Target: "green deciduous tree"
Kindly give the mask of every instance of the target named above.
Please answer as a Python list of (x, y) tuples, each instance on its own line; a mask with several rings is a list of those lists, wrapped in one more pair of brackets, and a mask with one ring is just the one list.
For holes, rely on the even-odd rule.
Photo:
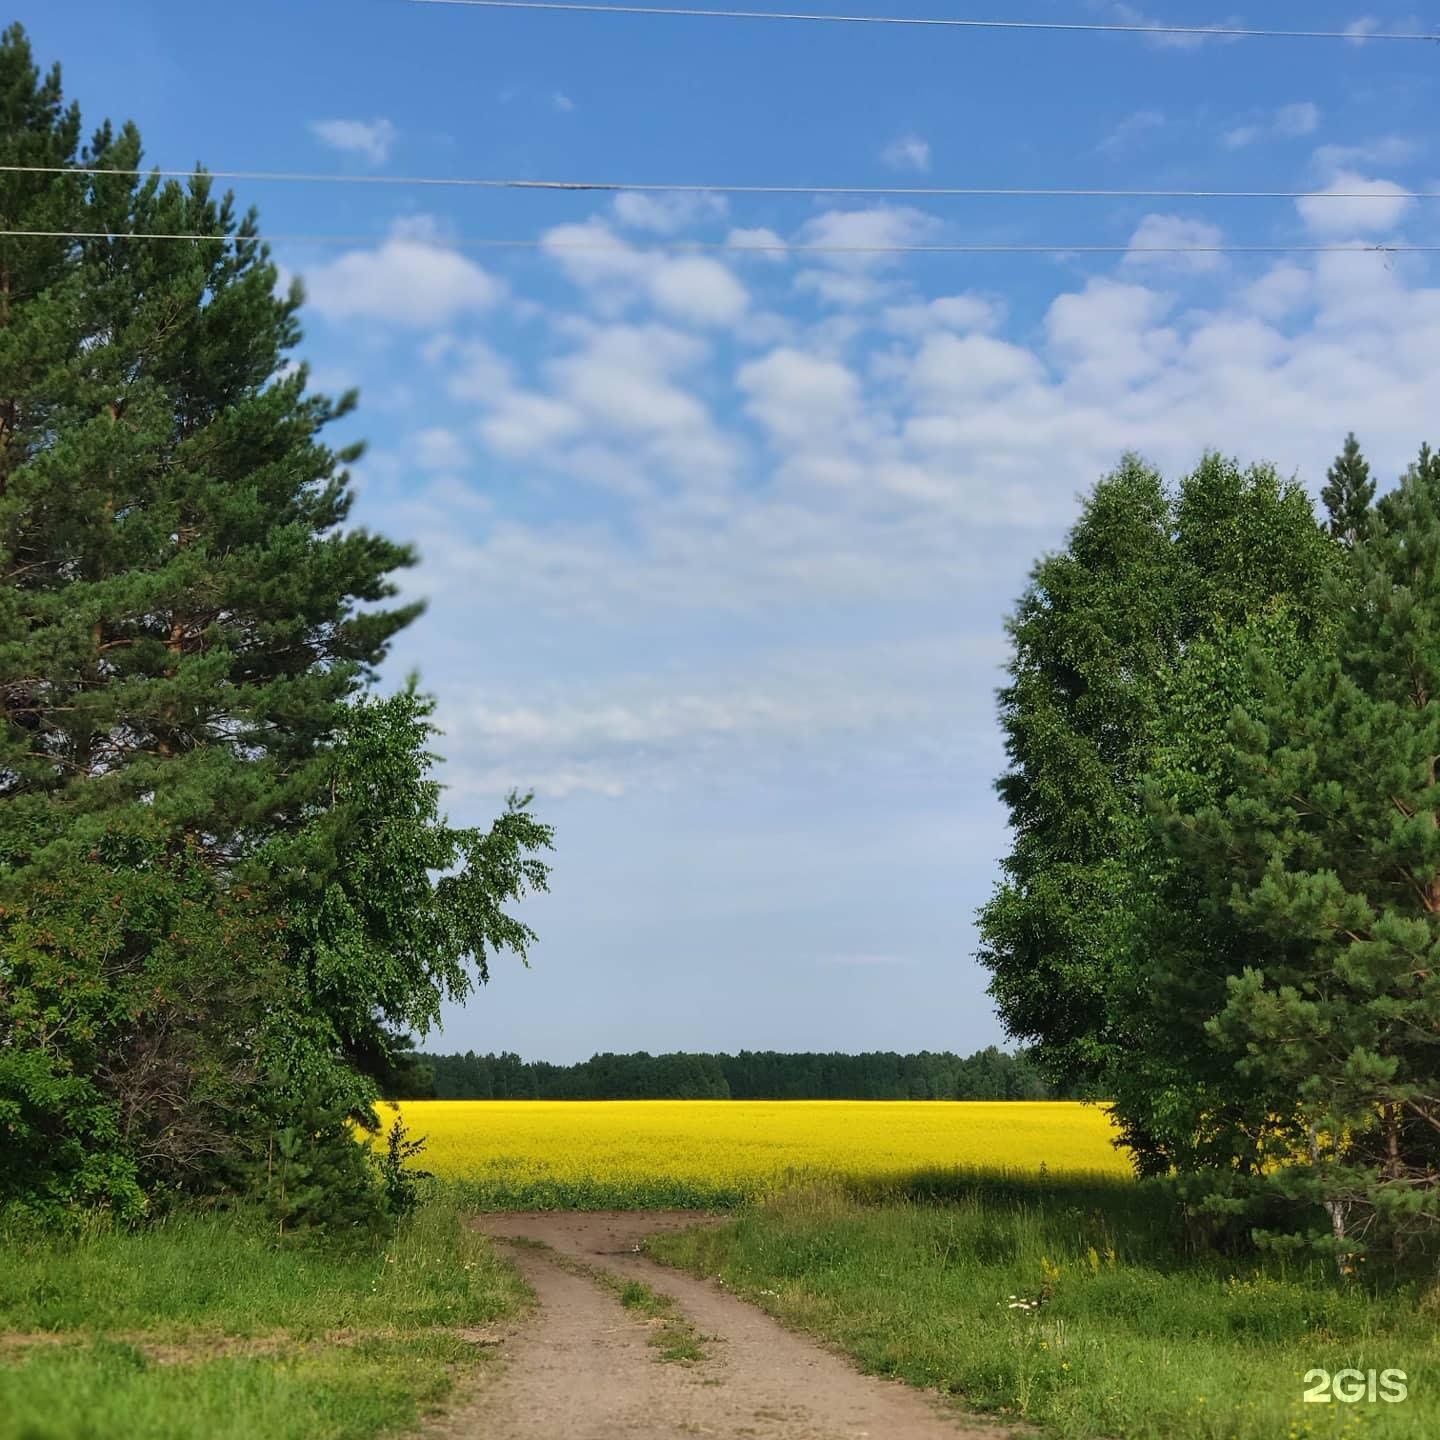
[[(1211, 455), (1171, 493), (1156, 473), (1133, 458), (1095, 488), (1061, 552), (1041, 560), (1010, 624), (1014, 653), (1000, 711), (1012, 767), (999, 783), (1015, 836), (1002, 884), (980, 915), (981, 957), (993, 971), (992, 993), (1012, 1034), (1036, 1045), (1036, 1058), (1052, 1082), (1112, 1093), (1152, 1050), (1138, 931), (1152, 889), (1149, 828), (1143, 794), (1152, 760), (1173, 729), (1168, 680), (1194, 644), (1231, 626), (1244, 626), (1283, 598), (1303, 629), (1321, 612), (1323, 583), (1335, 557), (1302, 491), (1265, 467), (1245, 468)], [(1149, 1165), (1168, 1163), (1136, 1111), (1128, 1137)]]
[(258, 857), (280, 911), (293, 917), (284, 938), (303, 996), (299, 1012), (287, 1016), (286, 1071), (301, 1088), (323, 1084), (337, 1054), (354, 1066), (357, 1109), (375, 1093), (368, 1081), (385, 1076), (406, 1053), (408, 1032), (423, 1033), (439, 1020), (441, 1001), (465, 999), (476, 980), (487, 980), (489, 956), (508, 950), (523, 959), (534, 934), (505, 907), (547, 883), (547, 867), (535, 854), (551, 845), (551, 831), (528, 812), (529, 797), (512, 796), (507, 810), (487, 829), (452, 827), (439, 810), (440, 786), (431, 776), (432, 704), (412, 686), (390, 698), (361, 698), (348, 709), (327, 758), (329, 781), (306, 826), (276, 838)]

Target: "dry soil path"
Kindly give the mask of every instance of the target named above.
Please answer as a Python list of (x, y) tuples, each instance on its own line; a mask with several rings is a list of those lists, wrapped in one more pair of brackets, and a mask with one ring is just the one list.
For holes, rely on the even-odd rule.
[[(487, 1215), (478, 1224), (499, 1239), (522, 1242), (507, 1247), (540, 1301), (537, 1314), (501, 1342), (502, 1368), (427, 1432), (432, 1440), (668, 1440), (694, 1436), (731, 1440), (984, 1440), (1013, 1440), (1017, 1432), (944, 1413), (935, 1399), (899, 1383), (862, 1375), (840, 1356), (786, 1330), (764, 1313), (709, 1284), (657, 1264), (638, 1252), (643, 1237), (701, 1219), (690, 1214), (600, 1213)], [(597, 1281), (564, 1266), (565, 1259), (645, 1283), (672, 1298), (700, 1333), (707, 1358), (695, 1364), (661, 1363), (647, 1340), (646, 1326)]]

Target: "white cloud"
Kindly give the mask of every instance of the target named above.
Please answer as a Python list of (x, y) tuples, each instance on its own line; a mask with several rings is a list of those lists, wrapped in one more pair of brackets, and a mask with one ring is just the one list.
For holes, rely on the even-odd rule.
[(1321, 111), (1313, 102), (1297, 102), (1282, 106), (1263, 119), (1249, 122), (1224, 133), (1221, 140), (1229, 150), (1244, 148), (1267, 136), (1279, 138), (1299, 138), (1314, 134), (1321, 122)]
[(1312, 235), (1322, 238), (1351, 237), (1392, 233), (1417, 203), (1406, 195), (1402, 187), (1388, 180), (1370, 179), (1355, 172), (1340, 171), (1322, 194), (1356, 195), (1364, 198), (1306, 198), (1295, 202), (1302, 220)]
[(555, 257), (572, 280), (586, 289), (606, 313), (618, 313), (643, 298), (668, 317), (701, 325), (733, 325), (745, 315), (750, 300), (745, 286), (723, 263), (712, 257), (642, 250), (609, 228), (602, 220), (592, 219), (584, 223), (556, 226), (542, 235), (542, 245)]
[(1294, 312), (1307, 302), (1312, 292), (1312, 276), (1309, 270), (1291, 261), (1284, 261), (1274, 266), (1244, 290), (1242, 304), (1265, 320), (1278, 320)]
[(934, 237), (940, 225), (933, 217), (913, 207), (880, 205), (859, 209), (825, 211), (805, 222), (794, 241), (800, 247), (820, 247), (819, 252), (805, 257), (813, 266), (796, 275), (796, 288), (838, 308), (858, 309), (876, 303), (890, 295), (893, 287), (876, 273), (895, 267), (902, 257), (890, 249), (918, 245)]
[(1003, 322), (1006, 312), (1005, 302), (996, 298), (972, 293), (938, 297), (926, 302), (893, 307), (885, 311), (884, 320), (888, 328), (900, 334), (917, 334), (940, 328), (962, 331), (993, 331)]
[(440, 337), (439, 342), (431, 342), (423, 352), (429, 364), (444, 366), (446, 371), (446, 388), (450, 396), (455, 400), (487, 401), (510, 387), (512, 371), (509, 363), (484, 341), (472, 340), (460, 344), (449, 337)]
[(816, 258), (837, 268), (864, 269), (895, 263), (895, 256), (883, 253), (885, 248), (918, 244), (933, 236), (939, 223), (933, 217), (912, 207), (880, 205), (856, 210), (829, 210), (807, 221), (799, 231), (798, 244), (811, 246), (838, 247), (836, 251)]
[[(1195, 50), (1208, 43), (1226, 43), (1229, 37), (1189, 33), (1171, 34), (1161, 33), (1147, 36), (1147, 43), (1158, 49)], [(1159, 19), (1119, 0), (1112, 0), (1104, 10), (1115, 23), (1133, 26), (1154, 26), (1173, 22)], [(1218, 28), (1238, 25), (1238, 21), (1232, 17), (1226, 20), (1195, 23)]]
[(695, 389), (694, 374), (710, 353), (700, 339), (663, 325), (581, 324), (572, 327), (576, 346), (543, 368), (542, 385), (493, 387), (475, 396), (485, 410), (475, 428), (487, 447), (504, 458), (534, 460), (549, 469), (631, 496), (649, 494), (658, 480), (680, 477), (697, 487), (722, 483), (736, 464), (736, 445), (719, 431)]
[(1097, 148), (1103, 152), (1117, 152), (1126, 150), (1137, 144), (1142, 138), (1165, 125), (1166, 118), (1163, 112), (1153, 109), (1145, 109), (1131, 114), (1117, 124), (1100, 142)]
[(1341, 171), (1352, 170), (1358, 166), (1401, 166), (1416, 158), (1422, 149), (1421, 143), (1410, 137), (1389, 134), (1364, 143), (1344, 145), (1328, 145), (1317, 148), (1312, 158), (1316, 170), (1323, 175), (1332, 176)]
[(852, 418), (863, 410), (859, 378), (840, 362), (784, 346), (739, 368), (736, 382), (747, 397), (747, 409), (763, 424), (773, 440), (783, 447), (822, 445), (827, 449), (841, 445)]
[[(958, 586), (996, 606), (1021, 582), (1025, 565), (1073, 514), (1074, 496), (1134, 447), (1174, 474), (1212, 445), (1321, 477), (1344, 428), (1357, 427), (1381, 472), (1401, 466), (1440, 378), (1440, 291), (1423, 287), (1410, 263), (1350, 252), (1187, 274), (1183, 286), (1132, 257), (1107, 274), (1054, 290), (1040, 320), (1009, 332), (1003, 307), (984, 294), (922, 295), (911, 282), (888, 305), (807, 324), (797, 318), (757, 356), (676, 325), (573, 322), (555, 330), (569, 348), (520, 380), (485, 350), (470, 358), (462, 341), (436, 345), (437, 362), (463, 375), (474, 358), (476, 406), (475, 431), (500, 465), (513, 461), (526, 481), (575, 480), (610, 492), (614, 517), (574, 521), (565, 507), (521, 519), (497, 509), (478, 539), (438, 522), (420, 535), (429, 582), (465, 595), (480, 565), (509, 604), (624, 630), (650, 616), (829, 615), (934, 605)], [(903, 238), (928, 224), (888, 213), (832, 212), (809, 234)], [(587, 295), (621, 283), (647, 301), (644, 277), (656, 257), (628, 245)], [(1141, 224), (1136, 238), (1208, 243), (1217, 237), (1181, 217), (1156, 216)], [(566, 774), (593, 758), (581, 750), (545, 757), (548, 771)], [(831, 267), (822, 273), (838, 282), (872, 283), (893, 274)], [(636, 773), (610, 756), (594, 772), (612, 778)]]
[(931, 167), (931, 148), (928, 142), (912, 133), (898, 138), (885, 147), (881, 154), (882, 163), (894, 170), (921, 173), (928, 172)]
[(726, 245), (739, 249), (755, 249), (756, 258), (774, 263), (784, 263), (786, 256), (783, 249), (785, 243), (775, 231), (765, 227), (731, 228), (726, 238)]
[(348, 251), (303, 273), (311, 308), (330, 321), (367, 319), (407, 328), (427, 328), (447, 323), (458, 316), (490, 310), (505, 292), (502, 283), (469, 258), (444, 244), (433, 222), (423, 218), (395, 225), (389, 237), (375, 248)]
[(722, 218), (729, 208), (724, 197), (707, 192), (663, 192), (623, 191), (615, 197), (612, 207), (617, 223), (629, 228), (643, 230), (663, 235), (671, 235), (705, 221)]
[(481, 422), (480, 433), (490, 448), (503, 455), (516, 457), (537, 456), (560, 442), (570, 439), (584, 428), (584, 418), (574, 405), (542, 394), (516, 390), (502, 393), (493, 398), (494, 410)]
[(1152, 265), (1201, 272), (1213, 271), (1221, 267), (1224, 257), (1212, 249), (1224, 245), (1225, 236), (1220, 227), (1207, 222), (1174, 215), (1152, 214), (1145, 217), (1132, 235), (1124, 263), (1133, 266)]
[(1319, 128), (1321, 117), (1319, 107), (1312, 102), (1298, 102), (1283, 106), (1275, 113), (1274, 128), (1276, 134), (1285, 137), (1300, 137), (1309, 135)]
[(464, 469), (470, 460), (469, 451), (459, 436), (453, 431), (444, 427), (428, 427), (415, 434), (413, 442), (413, 452), (416, 463), (423, 469), (433, 471), (454, 471)]
[(378, 118), (369, 122), (355, 119), (334, 119), (312, 122), (310, 128), (313, 135), (322, 143), (343, 153), (355, 155), (372, 165), (379, 166), (387, 161), (398, 138), (398, 131), (390, 119)]
[(730, 270), (713, 258), (702, 256), (681, 256), (656, 264), (650, 280), (650, 294), (657, 307), (670, 316), (702, 325), (729, 325), (735, 323), (748, 308), (748, 292)]
[(572, 113), (575, 109), (575, 102), (563, 92), (554, 91), (551, 98), (552, 107), (557, 111), (563, 113)]

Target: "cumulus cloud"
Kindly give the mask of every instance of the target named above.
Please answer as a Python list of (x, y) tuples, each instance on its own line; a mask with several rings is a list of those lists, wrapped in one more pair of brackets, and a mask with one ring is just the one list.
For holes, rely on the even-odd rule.
[[(1301, 219), (1312, 235), (1326, 239), (1387, 234), (1395, 230), (1417, 203), (1397, 184), (1389, 180), (1371, 179), (1353, 171), (1340, 171), (1320, 196), (1302, 199), (1296, 202)], [(1353, 195), (1362, 198), (1330, 198), (1338, 195)]]
[(1131, 266), (1158, 265), (1200, 273), (1217, 270), (1225, 258), (1214, 250), (1226, 242), (1223, 230), (1211, 223), (1174, 215), (1152, 214), (1145, 217), (1132, 235), (1124, 262)]
[(390, 120), (381, 117), (371, 121), (339, 118), (312, 122), (310, 128), (313, 135), (323, 144), (342, 153), (356, 156), (372, 165), (383, 165), (388, 159), (398, 138), (398, 131)]
[(968, 292), (890, 308), (883, 314), (886, 326), (900, 334), (915, 334), (939, 328), (961, 331), (992, 331), (1002, 324), (1007, 310), (1004, 302), (994, 297)]
[(468, 257), (444, 243), (433, 221), (421, 218), (395, 225), (389, 236), (375, 248), (352, 250), (303, 272), (311, 309), (331, 321), (366, 319), (402, 328), (428, 328), (445, 324), (462, 315), (483, 312), (493, 307), (505, 291), (502, 283)]
[(931, 148), (928, 142), (916, 135), (910, 134), (896, 139), (886, 146), (881, 154), (882, 162), (889, 168), (896, 171), (921, 173), (928, 172), (931, 167)]
[(615, 314), (644, 298), (670, 318), (700, 325), (729, 326), (741, 320), (749, 306), (749, 292), (732, 270), (713, 256), (676, 254), (637, 247), (597, 217), (585, 222), (553, 227), (542, 235), (542, 244), (574, 282), (586, 289), (603, 309)]
[(729, 230), (725, 244), (736, 249), (750, 249), (755, 251), (757, 258), (774, 263), (783, 263), (786, 257), (784, 251), (785, 241), (774, 231), (765, 227), (739, 227)]
[(415, 435), (413, 443), (413, 454), (416, 462), (421, 468), (432, 471), (452, 471), (463, 469), (469, 461), (469, 451), (460, 436), (448, 428), (437, 426), (424, 428)]
[(614, 198), (612, 209), (617, 223), (625, 227), (667, 235), (671, 235), (705, 221), (721, 218), (727, 213), (728, 205), (724, 197), (707, 192), (663, 192), (623, 191)]
[(501, 457), (539, 462), (545, 467), (627, 495), (649, 494), (657, 482), (682, 477), (695, 484), (721, 482), (734, 468), (737, 447), (716, 427), (706, 406), (694, 392), (694, 374), (709, 354), (708, 347), (695, 337), (665, 325), (583, 324), (576, 326), (574, 347), (544, 366), (536, 384), (512, 384), (508, 379), (469, 391), (482, 407), (475, 431), (489, 450)]
[[(1424, 283), (1422, 265), (1355, 250), (1262, 263), (1243, 256), (1178, 275), (1136, 252), (1088, 279), (1057, 279), (1019, 322), (985, 292), (922, 290), (920, 277), (944, 272), (854, 257), (805, 272), (870, 288), (864, 307), (818, 318), (797, 314), (768, 339), (741, 327), (717, 335), (714, 321), (734, 307), (694, 308), (712, 277), (670, 272), (685, 301), (656, 288), (657, 266), (709, 257), (650, 253), (607, 217), (562, 232), (605, 238), (604, 253), (549, 249), (548, 262), (580, 284), (583, 318), (551, 316), (546, 349), (508, 359), (460, 324), (425, 343), (432, 387), (469, 408), (449, 440), (422, 435), (415, 449), (453, 494), (460, 449), (484, 447), (492, 509), (437, 503), (433, 515), (406, 495), (403, 522), (425, 557), (416, 579), (438, 598), (431, 625), (453, 609), (456, 644), (518, 609), (571, 642), (580, 672), (546, 695), (484, 687), (483, 708), (460, 721), (466, 776), (608, 795), (735, 754), (769, 754), (828, 731), (820, 718), (843, 688), (822, 676), (791, 684), (719, 672), (693, 645), (661, 652), (657, 671), (642, 648), (659, 636), (773, 636), (773, 615), (886, 637), (886, 646), (936, 615), (962, 613), (999, 643), (1001, 613), (1035, 554), (1061, 536), (1080, 492), (1133, 448), (1176, 475), (1211, 445), (1271, 460), (1317, 485), (1345, 427), (1355, 426), (1380, 473), (1397, 473), (1421, 437), (1415, 428), (1440, 382), (1440, 290)], [(881, 697), (934, 700), (935, 675), (951, 674), (984, 712), (997, 658), (860, 667), (847, 647), (835, 664), (862, 708)], [(928, 217), (889, 207), (824, 211), (797, 238), (903, 244), (935, 232)], [(1218, 244), (1220, 234), (1185, 216), (1153, 215), (1136, 227), (1135, 243)], [(648, 681), (598, 682), (592, 665), (629, 645)], [(793, 276), (754, 267), (750, 316)], [(941, 726), (896, 718), (896, 731), (938, 745)], [(615, 294), (644, 314), (616, 315), (605, 309)], [(970, 745), (992, 744), (982, 716)]]

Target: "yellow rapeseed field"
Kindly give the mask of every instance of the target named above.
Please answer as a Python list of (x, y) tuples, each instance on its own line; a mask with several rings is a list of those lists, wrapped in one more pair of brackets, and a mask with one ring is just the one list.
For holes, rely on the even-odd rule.
[(1106, 1111), (1072, 1102), (664, 1101), (521, 1101), (406, 1101), (399, 1108), (412, 1136), (427, 1137), (421, 1164), (441, 1178), (462, 1182), (476, 1202), (496, 1207), (725, 1204), (816, 1178), (880, 1186), (926, 1175), (981, 1171), (1025, 1176), (1129, 1173), (1124, 1156), (1112, 1147), (1113, 1128)]

